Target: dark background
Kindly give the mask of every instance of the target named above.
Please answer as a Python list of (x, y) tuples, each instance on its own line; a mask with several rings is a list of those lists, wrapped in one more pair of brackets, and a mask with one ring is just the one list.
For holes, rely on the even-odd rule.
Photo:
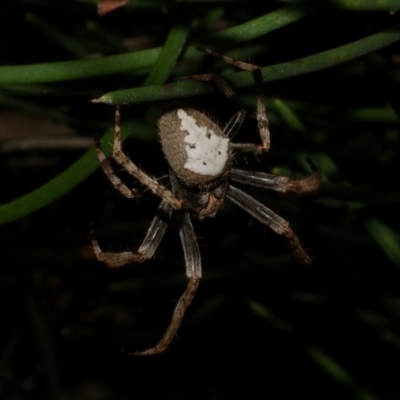
[[(214, 219), (194, 223), (203, 259), (204, 278), (177, 337), (165, 354), (151, 358), (130, 356), (126, 352), (148, 348), (159, 339), (169, 322), (174, 303), (185, 288), (183, 256), (176, 225), (173, 219), (154, 260), (112, 271), (96, 261), (88, 240), (91, 220), (102, 247), (116, 251), (139, 246), (160, 200), (147, 192), (135, 200), (126, 200), (111, 187), (100, 169), (64, 196), (36, 212), (1, 227), (0, 233), (0, 339), (0, 399), (221, 399), (263, 397), (277, 399), (301, 396), (311, 399), (400, 399), (399, 374), (400, 265), (398, 188), (399, 146), (399, 48), (397, 44), (327, 70), (270, 83), (265, 86), (272, 136), (271, 152), (255, 160), (250, 156), (239, 158), (239, 166), (299, 178), (311, 172), (304, 161), (308, 155), (322, 168), (324, 179), (319, 195), (298, 197), (248, 188), (244, 189), (289, 221), (315, 262), (310, 269), (294, 264), (282, 240), (228, 201)], [(43, 85), (0, 88), (0, 138), (2, 145), (0, 164), (0, 201), (5, 204), (39, 187), (71, 165), (84, 153), (85, 149), (50, 148), (6, 149), (10, 141), (52, 135), (74, 139), (95, 137), (113, 125), (114, 107), (87, 102), (109, 91), (140, 86), (145, 78), (122, 75)], [(71, 60), (86, 56), (117, 54), (127, 50), (125, 39), (135, 37), (141, 46), (163, 45), (173, 19), (174, 7), (125, 7), (99, 19), (92, 3), (66, 1), (10, 1), (0, 15), (1, 65), (15, 65)], [(323, 8), (292, 24), (248, 43), (263, 48), (251, 60), (261, 66), (295, 60), (360, 39), (397, 24), (400, 17), (387, 11), (360, 12)], [(267, 7), (243, 2), (194, 4), (190, 10), (195, 26), (210, 10), (222, 11), (209, 31), (237, 25), (284, 6), (277, 2)], [(148, 116), (147, 130), (133, 133), (124, 146), (131, 158), (145, 170), (159, 177), (168, 170), (157, 140), (155, 119)], [(194, 99), (196, 105), (224, 123), (234, 111), (219, 93)], [(273, 100), (282, 99), (305, 125), (303, 134), (287, 127)], [(253, 106), (237, 141), (256, 141)], [(88, 54), (66, 49), (53, 30), (45, 30), (46, 23), (63, 33)], [(143, 115), (148, 105), (122, 108), (122, 119)], [(237, 90), (246, 103), (254, 104), (253, 88)], [(209, 73), (216, 63), (209, 59), (201, 71)], [(132, 178), (123, 175), (130, 186), (140, 188)], [(162, 103), (153, 106), (156, 114)]]

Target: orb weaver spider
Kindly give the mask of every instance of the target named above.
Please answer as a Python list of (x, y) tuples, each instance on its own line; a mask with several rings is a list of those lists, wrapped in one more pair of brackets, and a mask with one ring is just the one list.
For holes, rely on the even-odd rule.
[[(192, 301), (202, 276), (201, 256), (191, 221), (191, 214), (201, 220), (215, 216), (227, 198), (263, 224), (285, 238), (294, 258), (303, 264), (310, 265), (312, 260), (303, 248), (297, 236), (290, 227), (289, 223), (264, 205), (231, 184), (232, 181), (281, 192), (293, 192), (299, 194), (314, 194), (320, 186), (321, 172), (311, 165), (315, 171), (308, 177), (300, 180), (295, 180), (262, 172), (256, 172), (233, 168), (232, 164), (236, 153), (251, 153), (255, 155), (267, 152), (270, 147), (270, 137), (269, 124), (266, 112), (262, 77), (260, 67), (224, 56), (207, 49), (199, 49), (210, 55), (217, 57), (234, 66), (253, 74), (257, 96), (257, 110), (256, 115), (261, 144), (235, 143), (231, 141), (244, 122), (245, 110), (239, 98), (223, 78), (215, 74), (194, 75), (183, 79), (203, 81), (212, 83), (223, 92), (227, 99), (237, 107), (237, 111), (225, 126), (221, 127), (204, 113), (193, 108), (187, 107), (170, 109), (161, 116), (158, 122), (159, 136), (164, 154), (169, 164), (169, 188), (163, 185), (140, 169), (121, 149), (120, 108), (116, 106), (114, 137), (112, 159), (127, 172), (161, 199), (161, 203), (142, 243), (137, 251), (103, 252), (95, 238), (92, 230), (91, 237), (92, 245), (97, 259), (112, 268), (143, 262), (152, 258), (162, 239), (173, 211), (176, 213), (186, 266), (187, 287), (175, 306), (170, 324), (163, 336), (152, 348), (132, 353), (138, 355), (155, 355), (163, 352), (173, 340), (181, 324), (185, 311)], [(135, 191), (128, 188), (116, 174), (98, 143), (96, 149), (101, 166), (110, 182), (121, 194), (131, 199), (135, 197)]]

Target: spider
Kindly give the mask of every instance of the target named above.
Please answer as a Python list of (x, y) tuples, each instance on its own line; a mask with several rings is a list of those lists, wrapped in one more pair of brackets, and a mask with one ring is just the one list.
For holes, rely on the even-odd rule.
[[(210, 82), (220, 89), (228, 99), (237, 107), (237, 111), (225, 126), (221, 127), (204, 113), (189, 107), (175, 108), (165, 112), (158, 121), (159, 135), (164, 154), (169, 164), (169, 188), (163, 185), (136, 166), (132, 160), (122, 151), (121, 144), (120, 115), (119, 106), (116, 107), (114, 137), (112, 159), (127, 172), (161, 199), (161, 203), (142, 243), (137, 251), (103, 252), (94, 236), (92, 228), (91, 237), (92, 245), (97, 259), (112, 268), (125, 266), (126, 264), (143, 262), (152, 258), (165, 233), (172, 211), (176, 212), (180, 236), (183, 247), (188, 283), (186, 288), (176, 304), (170, 324), (163, 336), (152, 348), (132, 353), (138, 355), (153, 355), (161, 353), (167, 348), (176, 335), (186, 310), (192, 301), (202, 276), (201, 258), (198, 245), (191, 221), (191, 214), (201, 220), (215, 216), (227, 198), (249, 213), (254, 218), (285, 238), (294, 258), (303, 264), (310, 265), (312, 260), (301, 245), (299, 239), (285, 220), (264, 205), (230, 183), (232, 181), (285, 193), (289, 191), (299, 194), (308, 194), (316, 192), (320, 185), (321, 173), (312, 165), (314, 172), (307, 178), (300, 180), (292, 180), (286, 177), (276, 176), (262, 172), (253, 172), (232, 167), (235, 154), (241, 152), (257, 155), (268, 151), (270, 147), (269, 123), (267, 118), (261, 69), (255, 65), (235, 60), (206, 49), (200, 49), (207, 54), (217, 57), (234, 66), (252, 73), (257, 94), (257, 110), (256, 114), (261, 144), (233, 143), (231, 140), (243, 123), (245, 114), (241, 101), (224, 79), (215, 74), (195, 75), (181, 79), (187, 79)], [(129, 198), (135, 198), (135, 191), (128, 188), (115, 173), (100, 146), (96, 143), (96, 151), (103, 170), (111, 183), (120, 193)]]

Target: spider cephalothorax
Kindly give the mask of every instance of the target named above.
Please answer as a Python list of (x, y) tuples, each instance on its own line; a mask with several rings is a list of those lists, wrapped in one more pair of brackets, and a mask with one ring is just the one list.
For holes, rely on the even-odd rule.
[[(229, 199), (276, 233), (285, 237), (295, 259), (302, 264), (311, 264), (311, 259), (302, 247), (298, 238), (286, 221), (264, 205), (229, 183), (232, 181), (282, 192), (291, 191), (300, 194), (314, 193), (319, 187), (322, 174), (317, 170), (307, 178), (296, 181), (262, 172), (255, 172), (232, 168), (232, 160), (236, 152), (246, 152), (256, 154), (268, 151), (270, 144), (270, 136), (260, 67), (251, 64), (240, 62), (205, 49), (206, 53), (216, 56), (237, 67), (252, 72), (257, 90), (257, 121), (261, 144), (233, 143), (231, 140), (243, 123), (245, 112), (240, 100), (226, 82), (218, 76), (213, 74), (195, 75), (188, 78), (210, 82), (216, 85), (238, 109), (228, 123), (222, 128), (205, 114), (192, 108), (174, 108), (164, 113), (159, 120), (159, 134), (164, 154), (170, 166), (169, 179), (170, 189), (162, 185), (137, 167), (121, 149), (120, 120), (119, 107), (116, 108), (115, 131), (112, 159), (162, 200), (158, 211), (141, 245), (136, 252), (128, 251), (117, 253), (103, 252), (92, 234), (92, 244), (97, 258), (111, 267), (121, 267), (127, 264), (146, 261), (153, 256), (166, 230), (168, 221), (173, 211), (176, 211), (180, 235), (184, 252), (188, 285), (175, 307), (170, 325), (161, 339), (152, 349), (134, 353), (140, 355), (151, 355), (163, 352), (175, 337), (186, 309), (190, 305), (200, 281), (202, 273), (200, 252), (190, 218), (192, 214), (201, 220), (207, 217), (214, 217), (223, 204), (225, 198)], [(98, 144), (96, 150), (103, 169), (114, 187), (128, 198), (135, 198), (135, 192), (127, 187), (115, 173)]]

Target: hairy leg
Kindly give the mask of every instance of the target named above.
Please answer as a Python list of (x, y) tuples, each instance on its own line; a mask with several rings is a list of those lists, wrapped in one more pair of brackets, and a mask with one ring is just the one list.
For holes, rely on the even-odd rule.
[(96, 152), (102, 168), (106, 176), (116, 190), (126, 197), (131, 199), (135, 197), (136, 193), (133, 189), (129, 189), (122, 181), (115, 172), (101, 148), (101, 147), (98, 141), (96, 141), (95, 146)]
[(167, 228), (168, 221), (171, 215), (173, 209), (166, 201), (162, 201), (142, 243), (138, 250), (135, 252), (128, 251), (120, 252), (103, 252), (100, 247), (97, 240), (94, 237), (93, 229), (91, 229), (91, 238), (93, 249), (98, 260), (105, 263), (112, 268), (121, 267), (131, 263), (136, 263), (143, 262), (151, 258), (154, 254), (158, 246), (162, 239)]
[(299, 239), (292, 229), (290, 228), (289, 223), (264, 205), (242, 191), (232, 186), (228, 186), (227, 193), (227, 197), (255, 218), (278, 234), (283, 236), (286, 240), (289, 248), (291, 250), (294, 257), (300, 264), (311, 265), (312, 261), (309, 255), (305, 251), (301, 245)]
[(182, 205), (181, 201), (174, 196), (171, 191), (162, 185), (155, 179), (149, 176), (132, 162), (128, 156), (126, 156), (122, 150), (120, 122), (120, 115), (119, 106), (116, 106), (115, 120), (114, 139), (112, 158), (131, 175), (138, 179), (140, 183), (147, 187), (155, 194), (170, 204), (175, 209), (180, 209)]
[(241, 183), (272, 190), (284, 193), (289, 192), (293, 192), (299, 194), (312, 194), (316, 192), (320, 186), (322, 175), (320, 171), (316, 171), (306, 178), (298, 180), (292, 180), (287, 177), (277, 176), (270, 174), (237, 169), (232, 169), (230, 172), (229, 178), (236, 182), (240, 182)]
[(176, 304), (170, 324), (163, 336), (154, 347), (147, 350), (132, 353), (136, 355), (153, 355), (162, 353), (174, 339), (180, 326), (186, 310), (192, 301), (199, 285), (202, 274), (201, 259), (197, 241), (189, 215), (188, 211), (178, 211), (179, 231), (183, 247), (185, 259), (186, 271), (186, 275), (188, 279), (188, 283), (186, 289)]
[(270, 147), (270, 139), (269, 122), (266, 114), (265, 101), (265, 97), (263, 85), (263, 81), (260, 67), (253, 64), (235, 60), (234, 59), (217, 53), (211, 50), (200, 47), (198, 49), (208, 54), (218, 58), (238, 68), (252, 73), (255, 83), (255, 87), (257, 95), (257, 110), (256, 115), (259, 133), (261, 140), (261, 144), (259, 145), (248, 143), (241, 144), (239, 143), (233, 143), (232, 146), (234, 150), (244, 152), (250, 152), (258, 154), (268, 151)]

